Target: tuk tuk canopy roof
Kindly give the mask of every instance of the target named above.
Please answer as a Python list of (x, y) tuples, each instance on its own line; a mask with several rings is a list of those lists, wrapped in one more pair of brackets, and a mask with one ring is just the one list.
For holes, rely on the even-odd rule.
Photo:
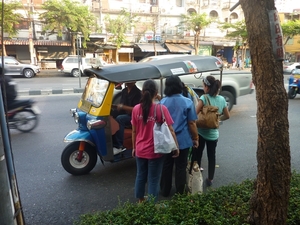
[(155, 60), (147, 62), (139, 63), (132, 63), (117, 65), (109, 65), (98, 69), (96, 68), (85, 69), (84, 74), (88, 76), (96, 76), (103, 79), (107, 80), (111, 82), (120, 83), (143, 80), (152, 79), (162, 79), (174, 75), (179, 76), (188, 74), (192, 74), (204, 72), (216, 71), (220, 71), (223, 69), (223, 65), (222, 61), (218, 58), (213, 56), (207, 56), (183, 55), (182, 57), (178, 57)]

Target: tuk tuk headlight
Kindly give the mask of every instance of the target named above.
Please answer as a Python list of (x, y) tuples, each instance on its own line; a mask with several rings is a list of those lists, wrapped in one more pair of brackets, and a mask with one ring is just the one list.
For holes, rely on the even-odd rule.
[(74, 116), (77, 111), (77, 109), (75, 108), (71, 109), (70, 108), (70, 113), (73, 118)]
[(74, 114), (74, 120), (76, 124), (78, 124), (80, 120), (80, 117), (78, 113), (76, 111)]
[(87, 123), (87, 127), (89, 130), (94, 129), (100, 129), (106, 126), (107, 122), (106, 124), (106, 121), (102, 120), (89, 120)]

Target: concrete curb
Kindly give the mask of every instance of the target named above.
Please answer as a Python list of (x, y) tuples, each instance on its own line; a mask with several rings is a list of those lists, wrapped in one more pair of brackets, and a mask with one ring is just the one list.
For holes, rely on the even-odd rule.
[(67, 89), (53, 89), (35, 90), (19, 90), (18, 92), (18, 96), (24, 96), (41, 95), (47, 95), (64, 94), (70, 94), (79, 93), (83, 93), (84, 88), (71, 88)]

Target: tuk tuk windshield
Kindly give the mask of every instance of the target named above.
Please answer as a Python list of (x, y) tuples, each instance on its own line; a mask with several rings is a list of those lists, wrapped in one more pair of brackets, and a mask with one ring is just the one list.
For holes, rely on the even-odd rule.
[(102, 103), (106, 92), (109, 86), (109, 81), (101, 79), (99, 79), (95, 77), (88, 79), (84, 92), (82, 96), (82, 99), (89, 102), (95, 107), (99, 107)]
[(297, 68), (293, 70), (292, 73), (294, 75), (300, 75), (300, 68)]

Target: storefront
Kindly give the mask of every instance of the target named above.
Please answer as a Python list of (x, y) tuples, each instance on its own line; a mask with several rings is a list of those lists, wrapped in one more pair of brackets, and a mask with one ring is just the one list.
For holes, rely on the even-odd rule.
[(163, 47), (158, 43), (139, 43), (134, 45), (134, 61), (138, 62), (140, 60), (146, 57), (153, 56), (155, 55), (155, 51), (157, 56), (158, 55), (162, 55), (167, 53), (167, 49)]

